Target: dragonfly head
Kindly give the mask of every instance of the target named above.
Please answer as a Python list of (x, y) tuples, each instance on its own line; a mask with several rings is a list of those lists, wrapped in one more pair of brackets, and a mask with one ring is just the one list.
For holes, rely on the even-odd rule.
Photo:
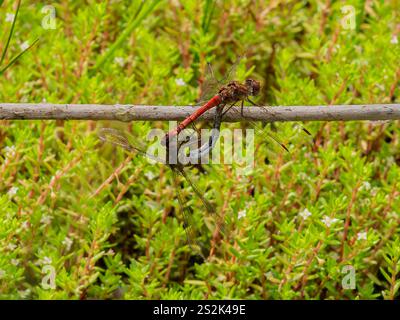
[(256, 96), (259, 94), (261, 85), (259, 81), (252, 79), (248, 78), (250, 79), (246, 79), (245, 84), (248, 90), (250, 96)]

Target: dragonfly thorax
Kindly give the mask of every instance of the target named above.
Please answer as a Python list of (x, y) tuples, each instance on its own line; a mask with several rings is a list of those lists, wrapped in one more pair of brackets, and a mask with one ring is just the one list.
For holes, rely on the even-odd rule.
[(235, 102), (245, 100), (250, 96), (254, 96), (259, 94), (260, 88), (260, 84), (258, 81), (251, 79), (247, 79), (244, 84), (237, 81), (232, 81), (227, 84), (220, 89), (218, 93), (221, 98), (221, 100), (225, 103)]

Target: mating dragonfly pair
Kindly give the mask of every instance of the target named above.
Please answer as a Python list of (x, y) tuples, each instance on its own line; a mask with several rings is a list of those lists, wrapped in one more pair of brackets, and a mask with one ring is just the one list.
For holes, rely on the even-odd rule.
[[(256, 130), (265, 137), (273, 140), (281, 146), (288, 153), (288, 149), (280, 140), (270, 133), (265, 134), (259, 126), (244, 116), (243, 110), (245, 100), (255, 106), (256, 104), (250, 98), (256, 96), (260, 93), (261, 86), (259, 81), (252, 79), (247, 79), (243, 83), (236, 81), (231, 81), (230, 78), (234, 75), (236, 67), (241, 59), (238, 59), (224, 80), (220, 81), (216, 80), (210, 64), (208, 66), (208, 80), (203, 87), (203, 92), (201, 100), (207, 99), (207, 102), (200, 107), (192, 114), (182, 121), (176, 128), (165, 134), (162, 143), (166, 150), (166, 158), (162, 159), (150, 155), (139, 147), (131, 144), (125, 135), (120, 131), (109, 128), (103, 128), (99, 130), (99, 137), (102, 141), (111, 143), (121, 147), (130, 152), (136, 152), (158, 162), (165, 163), (172, 169), (176, 193), (183, 219), (184, 227), (186, 233), (189, 246), (193, 251), (205, 259), (205, 249), (197, 240), (197, 235), (192, 222), (192, 213), (185, 203), (180, 191), (180, 187), (178, 175), (182, 176), (193, 190), (197, 196), (202, 202), (207, 213), (215, 217), (216, 222), (216, 226), (219, 232), (224, 233), (224, 222), (213, 205), (205, 198), (192, 180), (185, 171), (185, 165), (179, 162), (168, 163), (170, 151), (175, 152), (181, 148), (183, 144), (176, 143), (178, 135), (189, 126), (194, 124), (206, 111), (215, 108), (215, 113), (212, 133), (207, 142), (196, 149), (190, 151), (189, 162), (194, 163), (210, 153), (219, 138), (220, 127), (224, 116), (228, 111), (235, 112), (240, 112), (240, 116), (246, 121), (251, 123)], [(261, 110), (266, 112), (274, 117), (275, 113), (268, 107), (263, 107), (259, 106)], [(218, 92), (209, 98), (212, 88), (219, 88)], [(239, 103), (241, 103), (240, 111), (234, 108), (232, 108)], [(310, 135), (308, 130), (302, 127), (303, 131)], [(280, 117), (276, 120), (285, 120)]]

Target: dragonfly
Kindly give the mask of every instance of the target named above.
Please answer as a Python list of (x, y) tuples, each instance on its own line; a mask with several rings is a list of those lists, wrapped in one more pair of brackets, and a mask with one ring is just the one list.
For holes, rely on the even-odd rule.
[[(236, 68), (244, 56), (239, 56), (231, 68), (226, 77), (222, 80), (217, 80), (215, 76), (214, 72), (210, 63), (206, 64), (208, 69), (207, 74), (208, 79), (203, 86), (203, 91), (201, 100), (204, 100), (207, 96), (211, 97), (193, 113), (186, 118), (175, 128), (166, 134), (163, 140), (163, 145), (168, 145), (172, 138), (176, 137), (181, 132), (190, 125), (194, 123), (199, 117), (209, 110), (219, 106), (225, 107), (229, 105), (222, 113), (222, 117), (230, 110), (237, 112), (233, 107), (240, 101), (240, 115), (244, 121), (248, 122), (262, 135), (273, 140), (281, 146), (285, 151), (290, 152), (285, 144), (281, 142), (279, 138), (270, 133), (265, 134), (260, 126), (250, 119), (244, 116), (244, 103), (246, 101), (253, 105), (258, 106), (262, 111), (271, 115), (277, 120), (288, 120), (282, 116), (278, 117), (274, 111), (269, 107), (259, 105), (251, 100), (251, 97), (259, 95), (261, 87), (261, 83), (255, 79), (249, 78), (242, 83), (235, 80), (231, 80), (235, 73)], [(305, 127), (299, 126), (307, 135), (312, 136), (310, 132)], [(215, 88), (219, 88), (216, 94), (212, 93)]]
[(260, 82), (249, 78), (243, 84), (237, 81), (231, 81), (226, 85), (220, 88), (217, 94), (212, 97), (209, 101), (199, 108), (185, 119), (174, 129), (167, 133), (165, 137), (165, 141), (168, 141), (177, 135), (182, 131), (189, 125), (196, 121), (199, 117), (207, 111), (220, 105), (225, 105), (229, 103), (233, 105), (239, 101), (244, 101), (250, 96), (255, 96), (259, 94), (261, 85), (260, 86)]
[[(165, 164), (172, 170), (174, 187), (179, 206), (179, 210), (183, 219), (183, 225), (186, 235), (188, 245), (195, 254), (206, 260), (206, 250), (204, 245), (200, 244), (197, 240), (197, 233), (194, 227), (192, 213), (186, 205), (183, 197), (180, 191), (181, 188), (178, 177), (181, 176), (193, 190), (196, 195), (201, 201), (206, 213), (214, 217), (218, 231), (222, 234), (224, 233), (224, 225), (223, 218), (219, 216), (215, 208), (203, 195), (203, 194), (185, 170), (185, 165), (178, 163), (169, 164), (167, 161), (170, 148), (166, 148), (167, 153), (165, 159), (155, 156), (145, 151), (145, 148), (134, 145), (130, 142), (128, 138), (122, 131), (111, 128), (101, 128), (98, 132), (98, 136), (101, 141), (115, 145), (124, 149), (129, 152), (135, 152), (154, 161)], [(218, 140), (221, 123), (223, 107), (218, 105), (216, 108), (212, 133), (208, 141), (196, 149), (192, 149), (189, 157), (190, 163), (194, 163), (210, 153), (216, 142)]]

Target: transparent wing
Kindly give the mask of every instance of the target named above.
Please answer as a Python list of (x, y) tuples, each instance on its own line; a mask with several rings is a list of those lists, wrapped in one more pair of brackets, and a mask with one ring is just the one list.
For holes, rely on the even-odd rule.
[(211, 203), (203, 197), (196, 185), (193, 182), (188, 176), (184, 170), (183, 167), (178, 165), (179, 166), (173, 166), (173, 170), (179, 172), (189, 184), (192, 188), (193, 190), (200, 199), (202, 202), (208, 213), (215, 213), (215, 209)]
[(98, 136), (101, 141), (109, 143), (123, 148), (128, 151), (132, 152), (134, 151), (150, 159), (161, 163), (165, 163), (165, 160), (161, 159), (144, 151), (145, 147), (141, 146), (138, 147), (131, 144), (125, 134), (121, 131), (116, 129), (110, 128), (101, 128), (98, 132)]
[(173, 166), (172, 168), (174, 184), (174, 187), (176, 191), (176, 195), (178, 200), (180, 212), (182, 216), (184, 224), (184, 229), (186, 234), (187, 240), (189, 246), (193, 251), (201, 256), (204, 260), (206, 259), (203, 253), (205, 251), (203, 247), (199, 243), (196, 238), (196, 232), (193, 226), (194, 226), (192, 217), (192, 213), (188, 210), (183, 199), (182, 195), (180, 191), (180, 187), (177, 175), (177, 171)]
[(116, 129), (108, 128), (100, 128), (98, 132), (98, 136), (101, 141), (105, 142), (110, 143), (123, 148), (128, 151), (132, 151), (136, 150), (129, 142), (126, 136), (120, 131)]
[[(286, 144), (282, 143), (282, 139), (271, 133), (270, 132), (266, 133), (263, 128), (254, 121), (253, 121), (246, 117), (241, 115), (246, 121), (246, 122), (250, 123), (252, 127), (256, 130), (256, 132), (267, 140), (272, 140), (278, 144), (286, 151), (289, 153), (290, 153), (289, 149), (287, 148)], [(232, 108), (230, 109), (232, 113), (240, 114), (241, 113), (237, 110)]]
[(245, 54), (241, 54), (243, 55), (238, 56), (235, 61), (225, 74), (223, 78), (219, 81), (224, 84), (225, 84), (235, 79), (237, 68), (238, 66), (245, 57)]
[[(284, 116), (276, 114), (272, 107), (262, 106), (255, 103), (250, 100), (249, 101), (249, 102), (259, 107), (260, 107), (263, 112), (267, 113), (277, 120), (288, 120)], [(295, 126), (300, 127), (301, 130), (307, 134), (307, 135), (312, 136), (312, 135), (307, 128), (306, 128), (302, 125), (298, 123), (295, 123)]]
[(190, 185), (197, 196), (202, 202), (204, 207), (206, 208), (207, 213), (214, 217), (214, 219), (216, 222), (216, 226), (219, 232), (222, 234), (224, 233), (224, 222), (222, 218), (217, 211), (216, 211), (214, 206), (206, 199), (204, 197), (196, 185), (185, 172), (182, 166), (174, 166), (173, 169), (174, 170), (180, 173), (181, 175), (187, 182)]
[[(216, 112), (215, 114), (213, 127), (211, 137), (210, 135), (209, 140), (198, 149), (194, 150), (191, 150), (191, 157), (198, 159), (202, 157), (207, 153), (211, 152), (217, 141), (219, 137), (220, 128), (222, 120), (223, 115), (224, 105), (216, 106)], [(224, 233), (224, 222), (222, 217), (218, 213), (215, 209), (213, 205), (206, 200), (196, 185), (185, 172), (182, 166), (176, 166), (174, 169), (178, 171), (185, 179), (192, 188), (195, 193), (202, 202), (208, 213), (214, 216), (217, 224), (217, 227), (220, 233)]]
[[(202, 202), (208, 214), (215, 214), (215, 209), (210, 202), (207, 201), (202, 195), (198, 188), (189, 177), (184, 170), (182, 165), (167, 165), (172, 169), (174, 180), (174, 185), (180, 208), (184, 222), (184, 226), (189, 246), (204, 259), (203, 248), (196, 240), (196, 233), (193, 224), (192, 214), (185, 205), (181, 194), (177, 176), (178, 173), (185, 179)], [(119, 130), (111, 128), (101, 128), (98, 133), (99, 139), (102, 141), (121, 147), (130, 152), (137, 152), (142, 155), (158, 162), (165, 163), (162, 159), (152, 156), (147, 153), (141, 148), (132, 145), (124, 133)], [(220, 229), (220, 225), (216, 226)]]
[(207, 63), (205, 78), (201, 86), (201, 91), (200, 96), (197, 102), (198, 105), (203, 104), (208, 101), (214, 96), (218, 93), (219, 88), (224, 84), (216, 79), (213, 68), (211, 64), (212, 63)]
[(240, 55), (235, 61), (225, 74), (223, 78), (219, 79), (216, 76), (212, 65), (208, 61), (206, 70), (205, 79), (201, 87), (201, 94), (197, 104), (202, 104), (210, 100), (214, 96), (218, 93), (219, 89), (230, 81), (234, 79), (236, 72), (237, 68), (244, 56), (245, 55)]

